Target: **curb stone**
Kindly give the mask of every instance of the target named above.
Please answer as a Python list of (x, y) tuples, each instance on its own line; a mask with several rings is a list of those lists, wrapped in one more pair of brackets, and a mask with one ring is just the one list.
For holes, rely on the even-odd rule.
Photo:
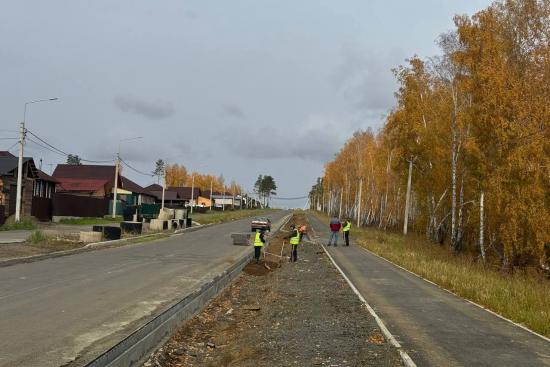
[[(253, 258), (253, 252), (248, 252), (243, 255), (220, 274), (174, 304), (162, 313), (143, 325), (131, 334), (115, 345), (86, 364), (85, 367), (119, 367), (143, 364), (151, 352), (157, 349), (171, 337), (175, 330), (199, 312), (215, 297), (240, 274), (242, 270)], [(294, 213), (290, 213), (277, 222), (276, 229), (270, 232), (270, 237), (278, 233), (283, 226), (289, 221)]]

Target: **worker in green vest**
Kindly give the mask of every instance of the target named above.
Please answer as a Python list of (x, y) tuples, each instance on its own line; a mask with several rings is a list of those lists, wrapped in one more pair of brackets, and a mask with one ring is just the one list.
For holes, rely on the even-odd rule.
[(342, 228), (343, 234), (344, 239), (347, 247), (348, 245), (349, 247), (349, 233), (352, 225), (350, 220), (348, 218), (344, 223), (343, 230)]
[(255, 235), (254, 246), (254, 255), (256, 262), (256, 264), (259, 264), (260, 257), (262, 248), (265, 244), (264, 231), (262, 230), (257, 230)]
[(288, 237), (291, 247), (291, 262), (296, 262), (297, 260), (297, 250), (298, 246), (300, 243), (301, 237), (299, 229), (294, 225), (291, 225), (290, 230), (291, 228), (291, 233), (289, 237)]

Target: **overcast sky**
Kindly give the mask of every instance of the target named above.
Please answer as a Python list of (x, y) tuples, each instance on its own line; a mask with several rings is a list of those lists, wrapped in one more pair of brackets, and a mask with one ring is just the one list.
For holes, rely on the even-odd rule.
[[(31, 105), (27, 112), (27, 128), (61, 150), (93, 160), (114, 159), (120, 139), (143, 136), (141, 141), (121, 143), (121, 157), (138, 170), (149, 172), (158, 158), (207, 173), (222, 174), (228, 183), (233, 178), (250, 191), (258, 174), (271, 174), (277, 181), (279, 197), (305, 196), (323, 168), (355, 130), (371, 127), (378, 130), (394, 101), (395, 82), (391, 70), (412, 55), (433, 56), (439, 52), (434, 42), (439, 33), (452, 29), (454, 14), (471, 14), (489, 5), (488, 0), (279, 0), (275, 1), (249, 0), (214, 1), (82, 0), (14, 0), (3, 2), (0, 14), (0, 139), (0, 149), (8, 149), (16, 141), (4, 139), (15, 137), (25, 101), (59, 96), (59, 101)], [(43, 169), (50, 173), (50, 164), (62, 163), (64, 158), (28, 142), (26, 154), (44, 160)], [(154, 180), (125, 168), (123, 173), (144, 186)], [(302, 206), (305, 201), (297, 201), (281, 205)]]

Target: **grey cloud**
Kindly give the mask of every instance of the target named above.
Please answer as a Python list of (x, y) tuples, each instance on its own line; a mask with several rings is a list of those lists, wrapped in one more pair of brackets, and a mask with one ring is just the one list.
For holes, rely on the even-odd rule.
[(239, 107), (235, 105), (224, 105), (222, 109), (222, 114), (229, 117), (239, 119), (246, 119), (246, 115), (243, 110)]
[(315, 118), (293, 129), (282, 129), (278, 127), (252, 127), (248, 126), (234, 127), (231, 136), (220, 134), (219, 138), (223, 140), (232, 152), (243, 157), (258, 159), (274, 159), (295, 158), (317, 162), (324, 162), (333, 158), (346, 138), (343, 127), (336, 123)]
[(147, 101), (128, 95), (119, 95), (114, 98), (113, 102), (121, 111), (134, 114), (141, 115), (149, 119), (156, 120), (164, 119), (173, 115), (175, 112), (173, 105), (168, 102), (153, 102)]
[(396, 82), (391, 69), (403, 62), (404, 58), (404, 52), (399, 49), (391, 50), (383, 53), (364, 50), (356, 45), (348, 45), (343, 48), (342, 62), (331, 77), (334, 86), (343, 93), (346, 98), (358, 109), (368, 111), (372, 114), (380, 114), (390, 109), (394, 103), (394, 92), (396, 89)]

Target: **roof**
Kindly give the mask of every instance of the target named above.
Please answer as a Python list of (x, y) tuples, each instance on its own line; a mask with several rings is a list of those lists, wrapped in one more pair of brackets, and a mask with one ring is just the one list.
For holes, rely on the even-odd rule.
[(94, 179), (77, 179), (63, 178), (59, 180), (59, 187), (61, 191), (77, 191), (92, 192), (97, 191), (103, 189), (108, 182), (108, 180)]
[(12, 152), (6, 151), (0, 151), (0, 157), (14, 157), (16, 156), (11, 153)]
[[(4, 175), (9, 174), (15, 170), (18, 166), (18, 158), (14, 156), (11, 157), (7, 156), (0, 156), (0, 175)], [(37, 177), (38, 173), (34, 163), (33, 159), (29, 157), (24, 157), (23, 162), (24, 164), (28, 162), (32, 171), (33, 177)]]
[(57, 179), (63, 178), (80, 179), (84, 179), (107, 180), (110, 182), (114, 181), (115, 174), (115, 170), (116, 170), (114, 165), (79, 165), (59, 164), (55, 169), (52, 176)]
[(177, 192), (179, 197), (184, 200), (190, 200), (192, 191), (193, 191), (193, 199), (197, 199), (200, 195), (201, 197), (201, 192), (200, 188), (196, 187), (192, 188), (193, 187), (168, 187), (169, 190), (175, 191)]
[[(182, 201), (181, 197), (180, 199), (177, 192), (175, 191), (165, 190), (164, 195), (165, 202), (166, 201)], [(150, 191), (149, 194), (154, 195), (158, 200), (162, 200), (162, 190), (160, 191)]]
[(129, 191), (133, 193), (138, 193), (136, 194), (144, 193), (144, 188), (139, 185), (131, 180), (124, 176), (121, 176), (122, 186), (123, 189)]
[(60, 182), (51, 176), (40, 170), (37, 170), (38, 175), (37, 178), (38, 179), (42, 181), (52, 182), (57, 183), (59, 183)]
[(144, 188), (145, 191), (147, 192), (162, 191), (162, 186), (157, 184), (153, 184)]

